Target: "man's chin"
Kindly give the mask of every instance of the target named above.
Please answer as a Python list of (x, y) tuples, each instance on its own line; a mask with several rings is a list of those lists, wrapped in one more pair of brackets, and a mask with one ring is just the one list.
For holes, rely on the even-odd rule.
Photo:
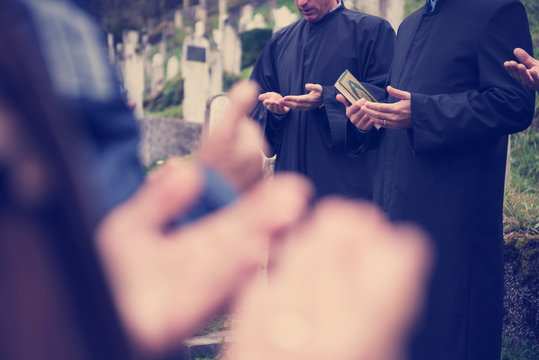
[(304, 16), (305, 20), (309, 22), (314, 23), (318, 22), (321, 19), (316, 15), (312, 15), (308, 16)]
[(302, 14), (306, 21), (311, 22), (318, 22), (320, 19), (320, 17), (318, 13), (314, 12), (308, 12), (306, 13), (302, 13)]

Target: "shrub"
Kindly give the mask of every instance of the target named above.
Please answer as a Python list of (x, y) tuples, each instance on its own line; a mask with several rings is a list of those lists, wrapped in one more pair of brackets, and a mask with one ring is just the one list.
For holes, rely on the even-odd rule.
[(241, 41), (242, 45), (242, 53), (241, 68), (249, 67), (254, 64), (257, 58), (263, 49), (266, 43), (272, 34), (272, 29), (254, 29), (253, 30), (247, 31), (240, 34)]
[(147, 111), (151, 112), (155, 112), (162, 111), (169, 107), (178, 105), (182, 103), (184, 95), (183, 82), (180, 75), (166, 82), (163, 91), (156, 95), (152, 97), (148, 98), (144, 100), (144, 107)]

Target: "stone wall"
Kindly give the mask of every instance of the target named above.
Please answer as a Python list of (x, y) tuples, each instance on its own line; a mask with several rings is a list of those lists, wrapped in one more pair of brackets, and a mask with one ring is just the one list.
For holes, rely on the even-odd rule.
[(187, 155), (196, 150), (199, 144), (202, 128), (202, 124), (191, 123), (179, 119), (171, 118), (145, 117), (138, 121), (141, 140), (139, 147), (139, 152), (142, 163), (148, 167), (158, 160), (163, 160), (172, 155)]

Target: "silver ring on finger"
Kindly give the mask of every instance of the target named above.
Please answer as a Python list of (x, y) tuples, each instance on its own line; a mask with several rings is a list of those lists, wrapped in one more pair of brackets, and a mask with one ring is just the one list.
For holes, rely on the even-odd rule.
[(386, 124), (386, 119), (384, 119), (383, 121), (383, 125), (385, 128)]

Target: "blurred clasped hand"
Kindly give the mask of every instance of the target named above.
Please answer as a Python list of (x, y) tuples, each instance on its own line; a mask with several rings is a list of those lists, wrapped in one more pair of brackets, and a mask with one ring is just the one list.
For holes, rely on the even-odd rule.
[(180, 343), (182, 339), (190, 335), (224, 304), (246, 280), (255, 275), (260, 266), (268, 241), (297, 221), (306, 208), (310, 190), (309, 185), (299, 177), (285, 175), (277, 177), (272, 181), (261, 181), (230, 206), (180, 228), (164, 231), (166, 225), (180, 214), (185, 213), (198, 197), (203, 179), (199, 165), (172, 159), (151, 178), (132, 199), (115, 209), (101, 224), (98, 235), (98, 246), (120, 314), (128, 331), (136, 342), (149, 351), (156, 352), (164, 351)]
[(344, 359), (394, 360), (402, 358), (409, 330), (420, 307), (430, 262), (430, 254), (424, 235), (412, 226), (392, 226), (376, 208), (368, 204), (361, 205), (342, 200), (326, 200), (316, 207), (312, 214), (287, 234), (277, 263), (268, 275), (268, 285), (253, 283), (246, 290), (239, 303), (238, 327), (235, 339), (226, 353), (226, 360), (276, 360), (308, 359), (313, 360)]
[[(401, 350), (406, 332), (419, 306), (429, 260), (429, 252), (423, 235), (411, 228), (391, 225), (374, 206), (335, 199), (324, 201), (310, 212), (308, 205), (312, 190), (309, 182), (296, 175), (280, 174), (269, 180), (260, 180), (262, 172), (246, 170), (254, 163), (253, 148), (262, 139), (254, 139), (255, 131), (244, 118), (251, 105), (249, 96), (255, 97), (255, 88), (250, 84), (241, 84), (232, 91), (230, 110), (222, 123), (223, 134), (213, 136), (214, 142), (201, 152), (199, 160), (172, 159), (154, 173), (132, 198), (112, 211), (100, 224), (97, 235), (98, 248), (123, 324), (134, 341), (143, 350), (154, 353), (170, 350), (195, 331), (225, 303), (233, 301), (242, 309), (236, 341), (227, 352), (227, 359), (366, 359), (391, 360)], [(204, 179), (200, 163), (221, 165), (218, 169), (232, 182), (238, 171), (247, 176), (234, 183), (247, 190), (234, 203), (201, 219), (178, 228), (166, 230), (167, 224), (188, 211), (201, 195)], [(268, 290), (259, 284), (256, 275), (270, 242), (276, 245), (271, 261)], [(236, 155), (242, 160), (226, 162), (228, 157)]]

